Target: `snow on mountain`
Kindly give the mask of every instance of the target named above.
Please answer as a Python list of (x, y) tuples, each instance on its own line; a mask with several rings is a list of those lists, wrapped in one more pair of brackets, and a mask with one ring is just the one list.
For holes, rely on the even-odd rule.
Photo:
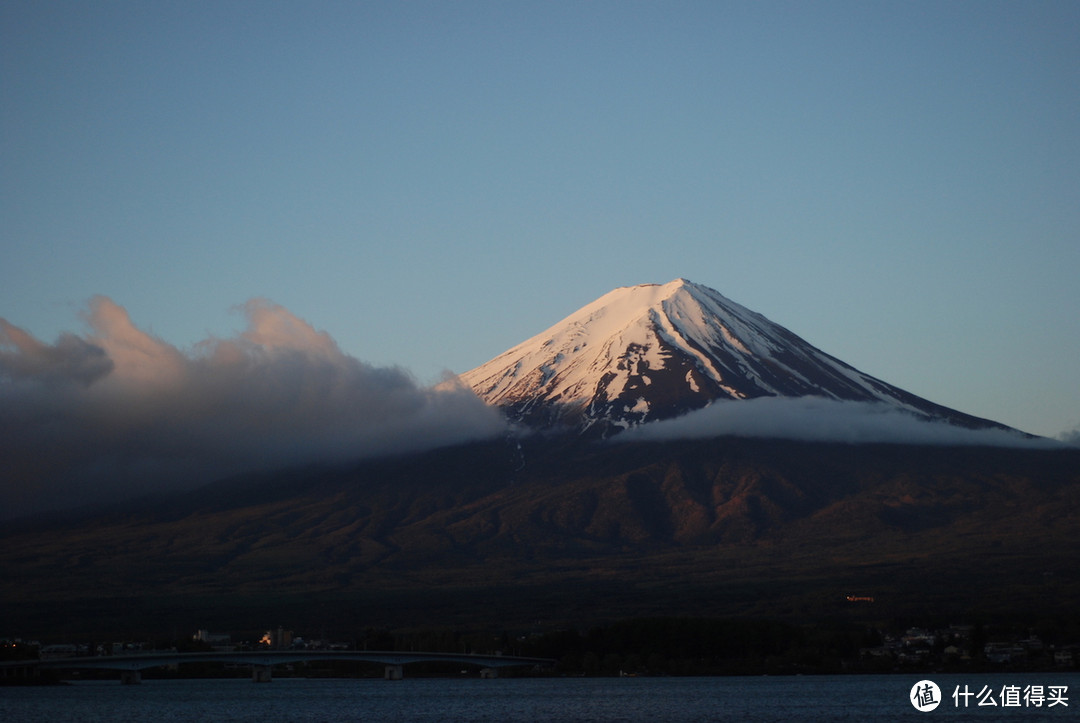
[(650, 421), (675, 417), (718, 401), (773, 397), (822, 397), (828, 399), (886, 403), (924, 418), (941, 419), (970, 428), (997, 427), (1001, 425), (947, 409), (863, 373), (816, 348), (783, 327), (707, 288), (681, 278), (663, 285), (649, 284), (615, 289), (577, 311), (550, 328), (461, 376), (462, 381), (489, 403), (502, 407), (512, 419), (534, 426), (561, 426), (623, 428)]

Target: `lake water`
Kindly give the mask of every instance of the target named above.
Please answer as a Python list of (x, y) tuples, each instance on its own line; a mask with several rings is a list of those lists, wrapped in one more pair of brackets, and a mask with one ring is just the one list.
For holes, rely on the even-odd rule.
[[(1043, 674), (754, 677), (680, 678), (408, 679), (393, 682), (375, 679), (277, 679), (257, 685), (249, 680), (145, 680), (141, 685), (125, 686), (117, 682), (82, 682), (65, 686), (0, 688), (0, 722), (45, 721), (52, 723), (207, 721), (375, 721), (442, 722), (573, 721), (604, 723), (623, 721), (676, 722), (719, 721), (849, 721), (946, 718), (950, 720), (991, 721), (1080, 721), (1080, 674)], [(1002, 707), (1000, 695), (1005, 686), (1031, 686), (1067, 686), (1067, 707)], [(937, 682), (943, 699), (936, 711), (920, 712), (908, 701), (912, 687), (924, 677)], [(986, 687), (993, 691), (998, 707), (979, 707), (973, 695), (967, 709), (955, 705), (952, 692), (965, 686), (974, 694)]]

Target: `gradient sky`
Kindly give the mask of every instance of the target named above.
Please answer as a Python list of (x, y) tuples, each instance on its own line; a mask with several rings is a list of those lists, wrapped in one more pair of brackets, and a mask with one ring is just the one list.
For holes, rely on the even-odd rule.
[(413, 2), (5, 2), (0, 5), (0, 316), (51, 344), (62, 331), (81, 331), (89, 298), (102, 293), (127, 310), (136, 326), (182, 348), (245, 328), (244, 302), (267, 298), (334, 338), (343, 352), (375, 366), (402, 365), (423, 385), (480, 364), (617, 286), (689, 277), (766, 316), (861, 370), (944, 405), (1050, 437), (1080, 427), (1080, 3), (1074, 2)]

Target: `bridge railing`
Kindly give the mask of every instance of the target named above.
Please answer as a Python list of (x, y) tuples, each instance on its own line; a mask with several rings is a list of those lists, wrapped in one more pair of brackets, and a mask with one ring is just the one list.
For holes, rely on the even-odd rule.
[[(429, 652), (382, 651), (329, 651), (290, 650), (286, 651), (249, 651), (181, 653), (161, 651), (108, 656), (56, 658), (41, 660), (11, 661), (0, 663), (0, 668), (77, 670), (102, 669), (134, 673), (151, 668), (188, 663), (218, 662), (249, 665), (260, 672), (252, 679), (269, 680), (271, 666), (301, 662), (330, 661), (370, 662), (387, 666), (387, 678), (400, 678), (402, 666), (422, 662), (442, 662), (473, 665), (489, 670), (502, 667), (551, 666), (556, 661), (545, 658), (500, 655)], [(138, 682), (139, 675), (123, 677), (126, 682)]]

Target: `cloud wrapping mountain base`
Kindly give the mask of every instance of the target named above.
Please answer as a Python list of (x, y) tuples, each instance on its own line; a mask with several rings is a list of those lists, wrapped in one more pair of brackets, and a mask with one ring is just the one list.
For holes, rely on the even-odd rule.
[(245, 331), (230, 339), (209, 338), (187, 353), (136, 328), (123, 308), (105, 297), (95, 297), (84, 317), (92, 333), (82, 336), (66, 332), (51, 346), (0, 318), (0, 500), (6, 516), (200, 484), (227, 474), (312, 462), (329, 463), (378, 454), (419, 450), (497, 435), (506, 427), (501, 415), (462, 386), (450, 382), (433, 389), (420, 387), (404, 369), (371, 366), (341, 352), (331, 337), (269, 301), (253, 300), (241, 307), (249, 322)]
[(976, 445), (1018, 447), (1057, 447), (1061, 444), (1049, 439), (1028, 437), (1015, 431), (1000, 429), (968, 429), (940, 421), (927, 420), (884, 403), (833, 400), (821, 397), (809, 396), (796, 398), (771, 397), (734, 401), (721, 401), (679, 417), (640, 425), (615, 436), (616, 441), (660, 441), (728, 436), (774, 438), (816, 442), (926, 444), (936, 445)]

